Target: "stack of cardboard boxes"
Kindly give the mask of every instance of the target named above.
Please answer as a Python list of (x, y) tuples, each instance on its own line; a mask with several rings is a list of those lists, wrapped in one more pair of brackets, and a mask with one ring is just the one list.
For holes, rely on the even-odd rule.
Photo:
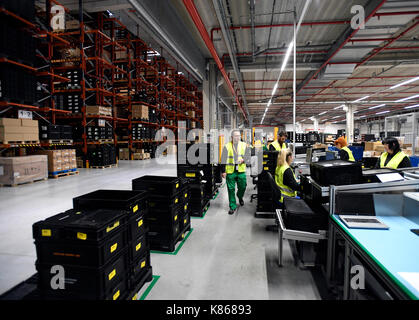
[(150, 153), (145, 152), (144, 149), (137, 149), (135, 153), (133, 155), (134, 160), (141, 160), (150, 159)]
[(129, 155), (129, 148), (120, 148), (119, 151), (119, 160), (130, 160)]
[(132, 118), (135, 119), (140, 119), (144, 121), (148, 121), (149, 119), (149, 111), (148, 106), (146, 106), (141, 104), (139, 105), (132, 105)]
[(10, 142), (30, 142), (35, 143), (39, 142), (39, 135), (38, 120), (19, 119), (5, 118), (0, 118), (0, 142), (6, 144)]
[(195, 118), (195, 111), (189, 110), (185, 112), (187, 113), (186, 114), (187, 116)]
[(46, 150), (38, 151), (37, 154), (46, 155), (48, 156), (48, 171), (51, 173), (55, 173), (67, 170), (77, 169), (77, 165), (76, 154), (75, 149), (63, 149), (61, 150)]
[(86, 114), (91, 115), (99, 115), (108, 116), (112, 116), (112, 107), (98, 106), (86, 106)]
[(44, 155), (38, 155), (34, 156), (12, 157), (0, 157), (0, 184), (9, 185), (13, 185), (25, 183), (39, 180), (48, 178), (47, 163), (47, 157)]
[(381, 153), (385, 151), (384, 146), (381, 141), (376, 141), (378, 142), (365, 142), (364, 152), (363, 157), (377, 157), (381, 156)]

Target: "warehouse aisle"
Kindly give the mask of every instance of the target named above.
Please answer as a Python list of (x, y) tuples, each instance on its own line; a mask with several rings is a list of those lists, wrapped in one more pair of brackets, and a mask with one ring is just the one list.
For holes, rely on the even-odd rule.
[[(288, 242), (284, 247), (284, 265), (281, 269), (277, 265), (277, 234), (265, 231), (265, 226), (273, 221), (253, 218), (256, 204), (249, 202), (253, 186), (249, 180), (244, 206), (233, 217), (227, 214), (228, 206), (226, 186), (222, 188), (203, 219), (192, 218), (192, 232), (177, 255), (152, 253), (151, 260), (154, 274), (161, 276), (146, 299), (319, 299), (320, 297), (310, 272), (296, 268)], [(156, 165), (156, 159), (143, 161), (121, 161), (118, 168), (100, 170), (88, 169), (80, 169), (80, 175), (61, 179), (35, 183), (14, 188), (0, 188), (0, 201), (2, 205), (0, 211), (0, 294), (27, 278), (36, 272), (34, 264), (36, 257), (32, 236), (32, 223), (73, 207), (71, 198), (99, 189), (112, 189), (131, 190), (131, 179), (147, 174), (176, 176), (176, 167), (174, 159), (164, 167)]]

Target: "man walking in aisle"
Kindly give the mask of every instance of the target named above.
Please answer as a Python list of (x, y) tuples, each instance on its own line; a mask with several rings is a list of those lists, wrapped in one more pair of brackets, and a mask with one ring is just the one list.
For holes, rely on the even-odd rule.
[(222, 152), (221, 163), (222, 177), (226, 178), (229, 200), (229, 213), (230, 215), (234, 214), (237, 208), (236, 200), (235, 187), (237, 182), (237, 195), (240, 205), (244, 205), (243, 197), (247, 186), (246, 167), (246, 163), (250, 162), (251, 148), (247, 148), (246, 143), (240, 141), (240, 130), (233, 130), (231, 136), (231, 141), (225, 145)]

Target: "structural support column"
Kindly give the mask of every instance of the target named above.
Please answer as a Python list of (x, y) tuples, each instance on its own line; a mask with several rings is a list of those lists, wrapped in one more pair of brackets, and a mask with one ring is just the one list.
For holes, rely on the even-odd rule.
[(346, 132), (347, 142), (349, 143), (353, 143), (354, 141), (354, 112), (356, 111), (356, 107), (350, 104), (345, 106), (346, 116)]
[(204, 130), (207, 135), (210, 131), (210, 130), (215, 128), (216, 123), (217, 101), (217, 75), (218, 70), (216, 64), (210, 61), (207, 66), (207, 74), (205, 79), (203, 83), (203, 108)]

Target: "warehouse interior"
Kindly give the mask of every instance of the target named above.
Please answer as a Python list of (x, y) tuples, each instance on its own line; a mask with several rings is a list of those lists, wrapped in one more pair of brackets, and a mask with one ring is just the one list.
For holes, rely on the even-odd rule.
[(0, 300), (419, 300), (419, 194), (419, 0), (105, 0), (0, 0)]

